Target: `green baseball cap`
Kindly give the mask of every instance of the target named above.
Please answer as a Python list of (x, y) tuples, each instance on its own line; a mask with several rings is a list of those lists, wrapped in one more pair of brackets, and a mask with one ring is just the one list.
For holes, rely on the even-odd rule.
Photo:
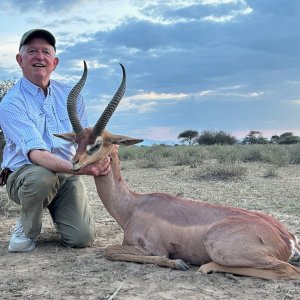
[(42, 38), (48, 41), (50, 45), (52, 45), (56, 51), (55, 43), (56, 45), (56, 41), (54, 35), (48, 31), (43, 29), (33, 29), (24, 33), (21, 39), (19, 49), (20, 50), (22, 46), (28, 43), (31, 39), (36, 38)]

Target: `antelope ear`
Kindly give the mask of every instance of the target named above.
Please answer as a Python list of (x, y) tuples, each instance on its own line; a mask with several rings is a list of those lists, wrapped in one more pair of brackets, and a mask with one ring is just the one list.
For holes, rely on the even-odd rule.
[(139, 139), (133, 138), (127, 136), (119, 135), (113, 135), (112, 134), (111, 139), (112, 144), (122, 145), (124, 146), (128, 146), (133, 145), (138, 143), (143, 142), (143, 139)]
[(74, 143), (75, 141), (76, 134), (72, 132), (73, 133), (68, 133), (56, 134), (52, 134), (56, 137), (63, 139), (67, 141), (72, 142)]

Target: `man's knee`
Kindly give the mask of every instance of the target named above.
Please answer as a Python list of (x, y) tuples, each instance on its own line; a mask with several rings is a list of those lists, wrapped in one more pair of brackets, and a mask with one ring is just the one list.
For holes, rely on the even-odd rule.
[(24, 200), (23, 205), (27, 205), (25, 202), (43, 201), (45, 207), (49, 205), (56, 194), (59, 186), (59, 182), (58, 177), (55, 173), (43, 167), (37, 166), (31, 169), (19, 190), (19, 196), (21, 201)]
[(40, 166), (34, 166), (36, 167), (32, 168), (25, 179), (24, 184), (31, 187), (31, 188), (39, 193), (42, 191), (43, 195), (47, 194), (54, 189), (57, 189), (59, 181), (58, 180), (58, 176), (52, 171)]
[[(13, 172), (8, 181), (7, 186), (7, 192), (11, 199), (17, 203), (27, 206), (30, 206), (41, 201), (51, 202), (52, 199), (56, 193), (58, 188), (59, 184), (58, 176), (53, 172), (43, 167), (34, 165), (27, 165)], [(45, 203), (46, 206), (49, 203)]]
[(80, 248), (87, 247), (91, 246), (95, 238), (95, 228), (91, 226), (88, 227), (84, 226), (81, 228), (68, 228), (68, 230), (61, 230), (62, 225), (61, 227), (60, 225), (59, 232), (60, 230), (62, 244), (66, 247), (73, 247)]

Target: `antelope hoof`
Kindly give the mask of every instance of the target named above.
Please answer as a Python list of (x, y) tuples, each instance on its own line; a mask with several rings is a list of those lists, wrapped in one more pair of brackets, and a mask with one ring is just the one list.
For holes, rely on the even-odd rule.
[(180, 270), (185, 271), (189, 269), (189, 267), (184, 261), (180, 259), (176, 259), (175, 262), (176, 269)]
[(198, 272), (201, 272), (205, 274), (208, 274), (214, 271), (213, 270), (209, 265), (210, 264), (203, 264), (203, 266), (202, 264), (198, 270)]

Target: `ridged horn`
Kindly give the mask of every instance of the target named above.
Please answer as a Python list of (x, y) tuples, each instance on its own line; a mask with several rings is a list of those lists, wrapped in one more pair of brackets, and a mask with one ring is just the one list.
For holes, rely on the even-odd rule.
[(84, 63), (84, 71), (82, 76), (78, 83), (76, 84), (70, 92), (68, 96), (67, 105), (67, 109), (70, 121), (72, 125), (74, 132), (77, 134), (81, 133), (84, 129), (81, 125), (79, 118), (78, 120), (77, 111), (77, 98), (83, 87), (86, 81), (87, 77), (87, 66), (85, 60)]
[(126, 72), (124, 67), (120, 62), (120, 65), (122, 68), (123, 75), (121, 83), (117, 91), (110, 102), (107, 106), (99, 119), (95, 125), (93, 129), (93, 133), (95, 136), (99, 136), (105, 128), (109, 120), (117, 107), (123, 96), (125, 92), (126, 86)]

